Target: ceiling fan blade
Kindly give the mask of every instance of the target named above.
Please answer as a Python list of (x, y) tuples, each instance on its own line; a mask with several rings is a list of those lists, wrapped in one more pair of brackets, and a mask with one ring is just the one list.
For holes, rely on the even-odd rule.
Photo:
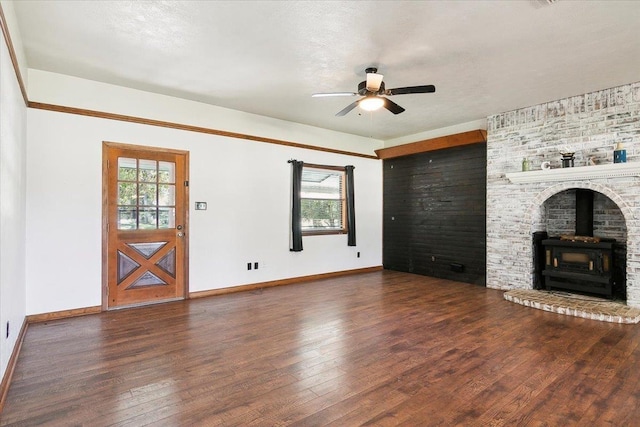
[(358, 100), (350, 104), (342, 110), (337, 113), (336, 112), (336, 116), (343, 116), (350, 112), (352, 110), (357, 106), (361, 99)]
[(383, 107), (385, 108), (394, 114), (399, 114), (405, 111), (405, 109), (387, 98), (383, 98), (385, 102), (384, 101)]
[(389, 89), (385, 91), (385, 95), (399, 95), (403, 94), (426, 93), (432, 93), (436, 91), (435, 85), (424, 85), (420, 86), (403, 87), (399, 88)]
[(357, 94), (353, 92), (334, 92), (332, 93), (315, 93), (310, 96), (315, 97), (329, 97), (348, 96), (354, 96)]

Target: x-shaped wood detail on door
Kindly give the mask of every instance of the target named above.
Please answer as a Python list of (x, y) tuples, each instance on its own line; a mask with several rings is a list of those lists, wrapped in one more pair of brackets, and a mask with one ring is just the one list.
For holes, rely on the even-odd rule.
[[(127, 290), (144, 274), (148, 271), (152, 273), (165, 282), (165, 284), (173, 284), (175, 278), (161, 267), (157, 263), (173, 250), (175, 246), (168, 243), (165, 244), (148, 258), (141, 253), (130, 246), (125, 242), (121, 242), (118, 246), (118, 251), (124, 254), (140, 265), (117, 285), (122, 290)], [(158, 285), (149, 285), (152, 286), (160, 286)]]

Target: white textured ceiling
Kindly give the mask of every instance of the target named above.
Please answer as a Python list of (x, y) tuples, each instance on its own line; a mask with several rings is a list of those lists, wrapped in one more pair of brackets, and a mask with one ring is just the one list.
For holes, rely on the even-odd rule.
[[(49, 0), (45, 1), (17, 1), (14, 5), (29, 67), (170, 95), (281, 119), (384, 140), (481, 119), (493, 114), (640, 80), (640, 1), (578, 1), (560, 0), (548, 6), (544, 0), (500, 1), (63, 1)], [(310, 98), (313, 92), (356, 91), (367, 66), (377, 66), (388, 88), (434, 83), (437, 93), (392, 96), (392, 100), (407, 109), (397, 117), (385, 110), (359, 114), (358, 108), (342, 118), (333, 115), (357, 98)]]

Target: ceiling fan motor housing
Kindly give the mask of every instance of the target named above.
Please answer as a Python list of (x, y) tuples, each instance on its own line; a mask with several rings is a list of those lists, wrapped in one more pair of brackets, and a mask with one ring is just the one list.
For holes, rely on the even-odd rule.
[(385, 92), (385, 86), (384, 81), (380, 83), (380, 87), (377, 92), (372, 92), (368, 90), (367, 90), (366, 86), (367, 82), (363, 81), (358, 84), (358, 94), (362, 96), (366, 96), (368, 94), (384, 94)]

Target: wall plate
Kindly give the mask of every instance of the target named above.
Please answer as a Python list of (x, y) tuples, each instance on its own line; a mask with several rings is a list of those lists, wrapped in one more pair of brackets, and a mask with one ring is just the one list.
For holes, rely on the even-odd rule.
[(195, 202), (195, 209), (198, 210), (207, 210), (207, 202)]

